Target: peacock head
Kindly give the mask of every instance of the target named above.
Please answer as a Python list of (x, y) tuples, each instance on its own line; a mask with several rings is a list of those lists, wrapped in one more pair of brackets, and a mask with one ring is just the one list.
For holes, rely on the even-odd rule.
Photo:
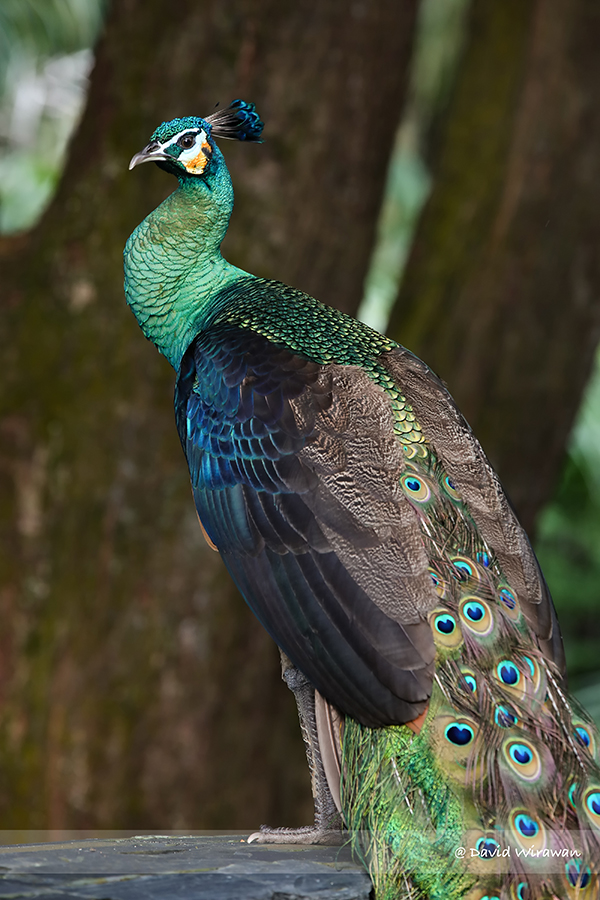
[(220, 154), (214, 142), (214, 138), (221, 138), (244, 141), (260, 142), (263, 124), (256, 112), (254, 104), (235, 99), (227, 108), (217, 110), (206, 118), (192, 117), (179, 118), (161, 124), (154, 132), (148, 145), (133, 157), (129, 166), (130, 170), (141, 163), (154, 161), (162, 168), (181, 178), (192, 177), (206, 177), (220, 158)]

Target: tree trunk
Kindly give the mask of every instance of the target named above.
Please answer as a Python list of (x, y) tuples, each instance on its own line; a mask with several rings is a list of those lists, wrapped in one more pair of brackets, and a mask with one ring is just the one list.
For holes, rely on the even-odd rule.
[(600, 218), (600, 54), (600, 7), (592, 0), (477, 0), (472, 6), (468, 39), (450, 105), (437, 134), (437, 149), (433, 163), (434, 187), (421, 219), (388, 333), (419, 355), (444, 378), (502, 478), (525, 527), (531, 531), (536, 513), (552, 493), (568, 435), (592, 364), (600, 327)]
[(114, 4), (97, 56), (88, 103), (56, 197), (38, 228), (26, 237), (0, 243), (2, 293), (1, 510), (0, 820), (4, 828), (254, 828), (262, 822), (294, 825), (312, 819), (309, 783), (292, 696), (280, 681), (277, 650), (236, 593), (219, 559), (201, 540), (171, 410), (174, 372), (143, 338), (123, 299), (121, 250), (130, 231), (176, 185), (155, 167), (127, 173), (128, 159), (146, 144), (156, 124), (175, 115), (210, 113), (217, 99), (225, 104), (238, 95), (255, 101), (267, 124), (264, 146), (225, 146), (238, 196), (226, 253), (231, 261), (258, 274), (285, 279), (351, 311), (360, 299), (387, 162), (402, 101), (417, 0), (379, 0), (377, 4), (266, 0), (183, 0), (179, 3), (122, 0)]

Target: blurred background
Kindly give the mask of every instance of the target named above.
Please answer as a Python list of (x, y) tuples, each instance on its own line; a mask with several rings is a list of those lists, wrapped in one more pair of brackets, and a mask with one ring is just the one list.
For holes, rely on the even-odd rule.
[(600, 723), (600, 377), (596, 363), (600, 326), (600, 8), (591, 0), (326, 0), (213, 0), (126, 0), (1, 0), (0, 13), (0, 318), (3, 382), (0, 394), (0, 614), (0, 821), (6, 829), (253, 829), (261, 823), (293, 825), (311, 822), (312, 801), (293, 697), (280, 681), (277, 653), (200, 537), (171, 411), (173, 373), (140, 333), (123, 299), (121, 252), (127, 235), (174, 186), (159, 170), (127, 173), (127, 163), (159, 123), (176, 115), (204, 114), (238, 96), (254, 101), (266, 123), (264, 145), (224, 147), (236, 190), (236, 208), (224, 252), (232, 262), (259, 275), (282, 279), (358, 316), (412, 349), (443, 377), (485, 448), (534, 543), (558, 609), (566, 646), (570, 685)]

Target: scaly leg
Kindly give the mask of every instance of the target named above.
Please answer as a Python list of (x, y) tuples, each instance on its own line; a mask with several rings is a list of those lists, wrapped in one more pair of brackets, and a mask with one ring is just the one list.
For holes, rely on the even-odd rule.
[[(324, 844), (337, 845), (343, 843), (342, 819), (339, 810), (339, 765), (334, 758), (339, 756), (338, 750), (333, 744), (333, 730), (329, 718), (331, 714), (330, 709), (303, 674), (294, 666), (281, 650), (282, 677), (293, 692), (296, 700), (302, 734), (305, 744), (315, 808), (315, 825), (298, 828), (273, 828), (263, 825), (259, 831), (250, 835), (247, 842), (272, 843)], [(319, 728), (317, 722), (317, 705), (320, 721), (327, 723)], [(326, 756), (329, 781), (324, 766)], [(338, 804), (334, 799), (335, 794)]]

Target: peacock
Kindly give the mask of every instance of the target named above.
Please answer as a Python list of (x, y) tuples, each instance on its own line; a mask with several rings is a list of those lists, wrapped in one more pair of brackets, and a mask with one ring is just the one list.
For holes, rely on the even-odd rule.
[(206, 540), (219, 553), (245, 600), (281, 649), (283, 677), (295, 695), (312, 778), (316, 822), (306, 829), (263, 828), (250, 839), (267, 842), (331, 842), (349, 840), (369, 870), (378, 900), (535, 900), (539, 898), (598, 898), (600, 890), (600, 738), (592, 721), (565, 689), (562, 641), (552, 601), (531, 546), (481, 448), (441, 380), (410, 351), (359, 322), (282, 283), (254, 276), (225, 261), (220, 251), (234, 203), (231, 178), (215, 138), (259, 142), (263, 126), (253, 104), (238, 100), (206, 117), (178, 118), (160, 125), (129, 167), (151, 161), (178, 178), (178, 188), (134, 230), (125, 247), (125, 293), (142, 331), (176, 369), (175, 420), (188, 464), (197, 514)]

